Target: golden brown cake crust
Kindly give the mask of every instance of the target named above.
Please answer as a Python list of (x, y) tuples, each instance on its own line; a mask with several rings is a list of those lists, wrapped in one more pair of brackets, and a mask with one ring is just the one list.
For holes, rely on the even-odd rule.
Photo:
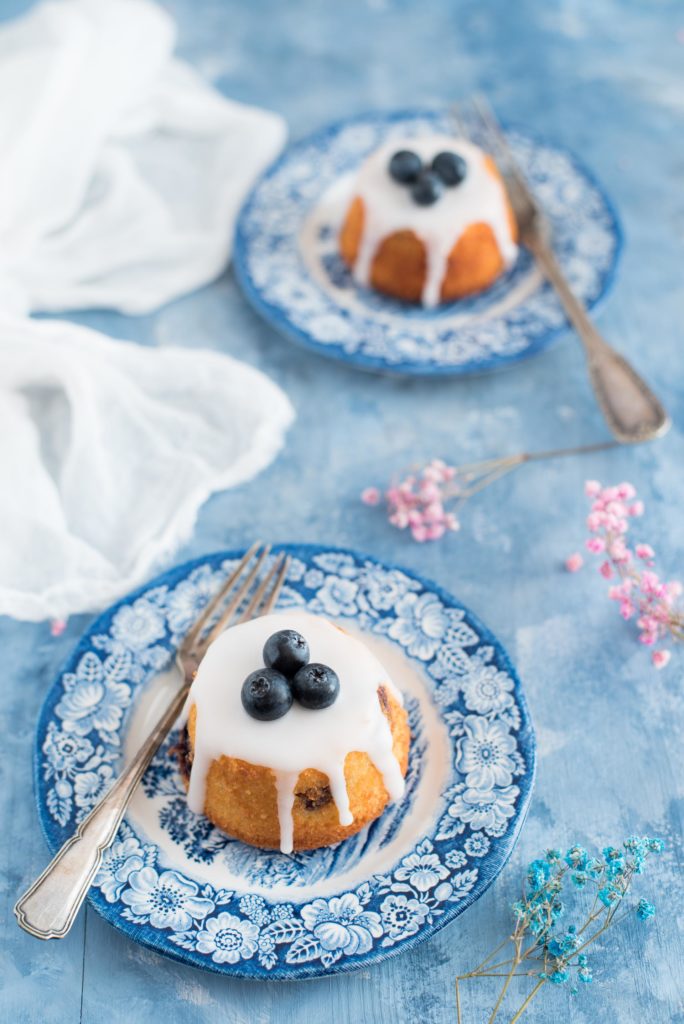
[[(475, 294), (491, 286), (504, 269), (504, 261), (492, 229), (489, 225), (481, 222), (473, 222), (455, 242), (450, 252), (441, 286), (440, 296), (441, 302), (449, 302)], [(382, 239), (373, 257), (370, 270), (370, 284), (378, 291), (411, 303), (420, 303), (427, 272), (427, 252), (423, 241), (411, 230), (393, 232)], [(351, 201), (339, 236), (340, 252), (345, 263), (352, 269), (356, 261), (364, 231), (365, 213), (363, 200), (357, 195)], [(506, 207), (512, 239), (517, 242), (518, 232), (514, 214), (506, 198)], [(485, 156), (485, 170), (498, 181), (502, 179), (491, 156)]]
[(393, 233), (382, 240), (373, 258), (370, 275), (370, 284), (377, 290), (400, 298), (405, 301), (414, 302), (420, 301), (427, 268), (427, 256), (424, 244), (413, 231), (406, 230)]
[(359, 197), (355, 197), (349, 206), (340, 235), (340, 248), (343, 259), (352, 268), (356, 260), (363, 230), (365, 216), (363, 200)]
[[(306, 850), (334, 844), (356, 833), (380, 815), (389, 800), (381, 775), (365, 753), (354, 751), (347, 755), (344, 768), (350, 807), (354, 820), (350, 826), (341, 827), (337, 810), (329, 789), (327, 776), (313, 768), (302, 771), (296, 784), (293, 810), (294, 850)], [(223, 755), (212, 763), (207, 777), (204, 813), (218, 827), (230, 835), (254, 846), (278, 850), (280, 843), (275, 777), (272, 769)], [(380, 686), (378, 696), (384, 713), (389, 721), (393, 737), (393, 750), (404, 776), (407, 770), (410, 733), (406, 712), (385, 686)], [(196, 708), (192, 705), (188, 716), (186, 749), (181, 743), (181, 773), (187, 789), (187, 770), (192, 761), (197, 715)]]

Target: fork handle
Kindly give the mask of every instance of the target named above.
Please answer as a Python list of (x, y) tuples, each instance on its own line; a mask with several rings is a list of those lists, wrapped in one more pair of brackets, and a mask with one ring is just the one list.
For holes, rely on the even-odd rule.
[(183, 708), (189, 687), (187, 683), (176, 693), (147, 739), (108, 792), (81, 823), (75, 833), (61, 848), (40, 876), (16, 903), (14, 912), (20, 927), (40, 939), (63, 938), (68, 933), (99, 869), (104, 851), (111, 845), (136, 786)]
[(587, 358), (591, 382), (597, 399), (611, 432), (622, 443), (634, 443), (664, 435), (671, 425), (669, 417), (659, 400), (630, 364), (609, 345), (596, 329), (584, 306), (572, 290), (548, 242), (543, 238), (530, 239), (529, 245), (538, 265), (557, 293), (566, 313), (576, 330), (583, 344)]

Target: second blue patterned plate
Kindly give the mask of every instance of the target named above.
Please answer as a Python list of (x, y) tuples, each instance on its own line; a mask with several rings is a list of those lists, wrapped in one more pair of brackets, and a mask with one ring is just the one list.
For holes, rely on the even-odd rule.
[[(363, 159), (383, 142), (437, 132), (450, 133), (453, 129), (448, 111), (367, 114), (328, 126), (289, 147), (252, 191), (239, 218), (233, 259), (238, 281), (255, 309), (281, 333), (317, 352), (361, 368), (410, 375), (461, 375), (502, 367), (547, 347), (568, 325), (552, 287), (544, 283), (528, 252), (521, 250), (516, 264), (490, 289), (476, 297), (429, 310), (406, 305), (357, 285), (339, 256), (337, 234), (350, 198), (353, 175)], [(566, 151), (523, 130), (507, 130), (508, 141), (552, 222), (554, 249), (577, 295), (591, 308), (604, 297), (612, 283), (621, 244), (621, 231), (610, 201), (589, 171)]]
[[(376, 651), (405, 697), (412, 733), (406, 796), (367, 829), (336, 847), (289, 855), (252, 848), (221, 833), (206, 819), (189, 811), (169, 738), (146, 774), (94, 882), (88, 900), (103, 917), (131, 939), (175, 959), (226, 975), (252, 978), (297, 979), (367, 967), (414, 946), (454, 919), (487, 889), (509, 857), (525, 817), (535, 770), (534, 735), (519, 681), (503, 649), (485, 627), (452, 596), (411, 573), (348, 551), (310, 546), (288, 546), (292, 561), (280, 605), (304, 608), (339, 621)], [(40, 717), (35, 752), (35, 778), (40, 819), (51, 851), (58, 850), (109, 785), (125, 756), (136, 749), (153, 720), (161, 689), (178, 684), (169, 668), (181, 637), (240, 555), (223, 552), (173, 569), (111, 608), (90, 627), (49, 691)]]

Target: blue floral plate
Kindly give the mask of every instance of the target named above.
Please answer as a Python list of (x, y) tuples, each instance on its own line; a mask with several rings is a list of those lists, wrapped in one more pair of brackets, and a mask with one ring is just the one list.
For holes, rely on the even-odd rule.
[[(262, 316), (284, 335), (322, 354), (362, 368), (409, 375), (466, 374), (501, 367), (545, 348), (568, 324), (551, 287), (543, 281), (528, 252), (522, 249), (515, 265), (486, 293), (429, 311), (408, 306), (356, 285), (338, 253), (337, 236), (351, 193), (354, 172), (366, 155), (386, 140), (454, 130), (446, 111), (367, 114), (325, 127), (289, 147), (255, 187), (242, 210), (237, 229), (234, 256), (236, 275), (249, 301)], [(509, 130), (507, 138), (553, 224), (555, 251), (574, 289), (590, 309), (604, 296), (612, 283), (621, 243), (621, 232), (612, 205), (592, 175), (569, 152), (520, 130)]]
[[(174, 959), (232, 976), (285, 979), (302, 978), (366, 967), (414, 946), (454, 919), (488, 888), (510, 855), (526, 814), (535, 770), (535, 739), (520, 684), (504, 650), (484, 626), (450, 595), (414, 575), (351, 552), (311, 546), (289, 546), (292, 561), (281, 603), (338, 619), (375, 649), (405, 696), (412, 732), (406, 797), (360, 834), (334, 847), (289, 856), (252, 848), (228, 837), (188, 809), (169, 738), (145, 776), (90, 891), (89, 901), (105, 919), (136, 941)], [(173, 569), (106, 611), (88, 630), (48, 693), (39, 721), (35, 753), (36, 790), (41, 823), (52, 852), (67, 839), (116, 775), (122, 758), (136, 748), (154, 716), (163, 688), (178, 684), (171, 661), (182, 635), (239, 556), (223, 552)]]

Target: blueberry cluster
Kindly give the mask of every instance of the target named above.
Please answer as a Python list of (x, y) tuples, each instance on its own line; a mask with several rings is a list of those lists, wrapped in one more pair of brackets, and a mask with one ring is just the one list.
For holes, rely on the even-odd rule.
[(263, 653), (264, 667), (253, 672), (244, 680), (241, 693), (242, 704), (249, 715), (257, 720), (268, 721), (278, 719), (288, 712), (294, 700), (309, 709), (323, 709), (333, 704), (338, 697), (340, 683), (337, 675), (329, 666), (309, 661), (310, 653), (308, 644), (304, 637), (294, 630), (285, 629), (271, 635), (264, 646)]
[(434, 158), (429, 167), (423, 165), (421, 158), (415, 152), (408, 150), (400, 150), (393, 155), (389, 164), (389, 174), (398, 183), (409, 186), (412, 198), (419, 205), (431, 205), (439, 199), (445, 186), (452, 187), (462, 183), (468, 170), (466, 162), (459, 154), (449, 151), (440, 152)]

